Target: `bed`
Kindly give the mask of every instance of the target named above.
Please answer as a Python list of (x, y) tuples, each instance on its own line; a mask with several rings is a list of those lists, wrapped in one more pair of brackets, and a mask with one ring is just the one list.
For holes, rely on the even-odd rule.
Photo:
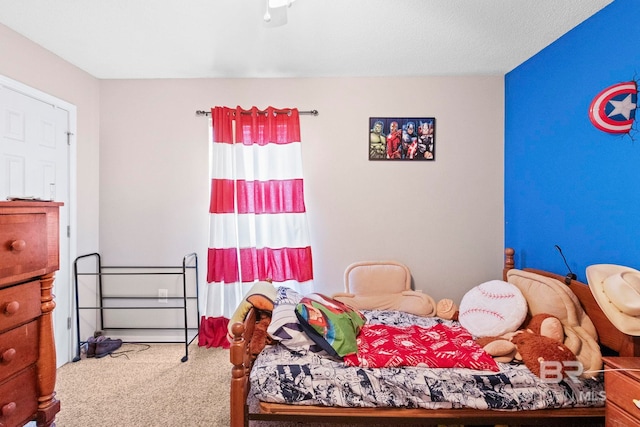
[[(342, 398), (317, 401), (296, 390), (283, 393), (278, 383), (265, 377), (272, 368), (268, 366), (269, 361), (286, 364), (289, 376), (296, 375), (295, 369), (298, 355), (291, 356), (279, 345), (268, 345), (258, 354), (256, 350), (249, 351), (251, 341), (257, 322), (262, 316), (259, 310), (250, 310), (243, 323), (235, 323), (231, 328), (233, 336), (230, 351), (232, 374), (230, 390), (230, 415), (232, 427), (248, 426), (250, 421), (303, 422), (398, 425), (406, 424), (443, 425), (604, 425), (604, 383), (601, 373), (589, 379), (584, 384), (570, 385), (571, 381), (562, 381), (562, 387), (568, 389), (561, 394), (582, 397), (584, 401), (558, 402), (540, 406), (533, 400), (528, 400), (528, 405), (515, 407), (509, 404), (510, 400), (501, 396), (467, 398), (477, 392), (468, 390), (452, 394), (457, 400), (455, 404), (411, 400), (397, 403), (394, 393), (388, 393), (390, 403), (385, 407), (374, 407), (361, 396), (348, 395)], [(640, 356), (640, 339), (623, 333), (616, 329), (601, 311), (586, 284), (561, 275), (534, 269), (523, 270), (566, 283), (595, 327), (603, 355)], [(506, 248), (502, 279), (506, 281), (508, 272), (514, 268), (514, 249)], [(395, 370), (375, 380), (385, 384), (391, 377), (416, 376), (407, 368), (407, 373), (403, 370)], [(387, 313), (364, 311), (368, 322), (391, 314)], [(278, 394), (287, 394), (299, 404), (283, 403)], [(435, 378), (441, 384), (454, 384), (456, 376), (452, 378)], [(256, 392), (256, 384), (269, 383), (271, 388)], [(507, 383), (522, 375), (522, 366)], [(427, 368), (414, 368), (423, 369), (418, 376), (426, 376)], [(491, 383), (492, 393), (501, 388)], [(435, 375), (442, 375), (446, 370), (437, 369)], [(416, 388), (416, 395), (425, 392), (412, 385)], [(361, 382), (370, 380), (361, 378), (356, 380)], [(524, 383), (531, 380), (524, 376)], [(290, 372), (289, 366), (293, 366), (294, 372)], [(496, 382), (495, 377), (490, 382)]]

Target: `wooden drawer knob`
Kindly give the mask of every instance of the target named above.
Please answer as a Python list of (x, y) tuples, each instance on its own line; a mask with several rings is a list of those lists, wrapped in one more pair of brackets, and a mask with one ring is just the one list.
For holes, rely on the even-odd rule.
[(4, 405), (1, 409), (1, 415), (4, 417), (8, 417), (12, 415), (15, 412), (16, 408), (16, 404), (15, 402), (11, 402), (9, 403)]
[(13, 360), (16, 354), (16, 352), (15, 348), (10, 348), (6, 350), (0, 355), (0, 363), (8, 364), (9, 363)]
[(20, 303), (17, 301), (13, 301), (5, 305), (4, 313), (8, 315), (12, 315), (19, 311), (20, 306)]
[(23, 240), (19, 239), (12, 242), (10, 245), (11, 250), (15, 251), (16, 252), (20, 252), (26, 248), (26, 242)]
[(11, 301), (11, 302), (4, 306), (4, 314), (8, 314), (10, 316), (17, 313), (20, 308), (20, 303), (17, 301)]

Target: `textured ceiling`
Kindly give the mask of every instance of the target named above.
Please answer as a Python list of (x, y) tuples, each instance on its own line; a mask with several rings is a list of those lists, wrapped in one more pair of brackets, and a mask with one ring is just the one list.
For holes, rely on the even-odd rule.
[(266, 0), (0, 0), (0, 22), (96, 77), (104, 79), (147, 78), (400, 76), (505, 74), (611, 2), (613, 0), (298, 0), (287, 9), (288, 23), (279, 27), (268, 26), (263, 19), (266, 9)]

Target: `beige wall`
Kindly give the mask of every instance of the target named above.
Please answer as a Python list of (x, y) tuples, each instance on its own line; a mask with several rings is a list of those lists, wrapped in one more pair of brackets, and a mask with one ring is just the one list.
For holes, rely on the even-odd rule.
[[(319, 116), (301, 116), (306, 198), (311, 230), (316, 289), (327, 294), (341, 290), (343, 270), (349, 263), (360, 260), (396, 259), (409, 265), (417, 287), (437, 298), (450, 297), (458, 301), (467, 289), (483, 281), (501, 277), (503, 241), (503, 76), (376, 79), (369, 78), (186, 80), (114, 80), (101, 82), (101, 235), (101, 251), (117, 261), (132, 259), (171, 261), (194, 249), (200, 254), (202, 267), (206, 264), (208, 183), (207, 172), (208, 119), (195, 116), (195, 111), (217, 105), (297, 107), (303, 110), (318, 109)], [(370, 116), (436, 117), (437, 149), (435, 162), (374, 162), (367, 160), (368, 120)]]
[(77, 107), (77, 122), (76, 151), (78, 160), (77, 171), (78, 180), (77, 187), (77, 242), (79, 254), (98, 251), (99, 185), (99, 81), (83, 71), (68, 63), (6, 27), (0, 23), (0, 74), (70, 103)]
[[(195, 117), (195, 110), (221, 105), (297, 107), (302, 110), (317, 109), (321, 114), (301, 118), (307, 201), (313, 248), (316, 290), (331, 294), (341, 289), (343, 271), (350, 262), (372, 259), (394, 259), (407, 263), (412, 270), (416, 286), (436, 298), (450, 297), (459, 300), (467, 289), (483, 281), (499, 277), (502, 268), (503, 222), (503, 151), (504, 91), (503, 76), (401, 78), (393, 79), (374, 78), (274, 79), (113, 80), (99, 81), (0, 25), (0, 73), (78, 106), (78, 254), (99, 250), (108, 263), (176, 264), (186, 252), (198, 251), (202, 274), (206, 268), (208, 181), (207, 118)], [(436, 116), (437, 158), (435, 162), (372, 162), (367, 159), (368, 118), (372, 116)]]

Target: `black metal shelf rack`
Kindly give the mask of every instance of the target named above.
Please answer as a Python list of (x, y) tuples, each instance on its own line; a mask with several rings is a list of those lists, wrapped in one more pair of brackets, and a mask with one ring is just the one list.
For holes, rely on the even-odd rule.
[[(82, 341), (80, 335), (80, 310), (96, 310), (99, 314), (99, 320), (98, 329), (105, 331), (132, 330), (184, 330), (184, 340), (176, 341), (123, 341), (127, 343), (185, 343), (185, 354), (180, 361), (184, 362), (188, 361), (188, 348), (198, 335), (200, 325), (198, 273), (198, 260), (196, 252), (184, 255), (181, 266), (103, 266), (100, 253), (91, 253), (75, 258), (74, 265), (75, 301), (76, 315), (77, 353), (73, 361), (80, 361), (81, 347), (89, 342)], [(174, 301), (180, 305), (162, 306), (118, 306), (104, 305), (108, 301), (126, 300), (130, 301), (157, 300), (159, 296), (119, 295), (105, 294), (104, 276), (136, 276), (139, 275), (182, 275), (182, 294), (177, 296), (168, 296), (161, 298)], [(183, 324), (179, 327), (110, 327), (105, 320), (104, 312), (108, 310), (183, 310)], [(97, 276), (96, 284), (97, 288), (96, 292), (98, 305), (92, 306), (80, 306), (79, 287), (79, 276)], [(195, 300), (196, 327), (189, 326), (188, 300)], [(95, 269), (91, 271), (79, 271), (79, 261), (92, 258), (95, 260)], [(195, 281), (195, 291), (189, 293), (187, 283), (187, 272), (192, 270)]]

